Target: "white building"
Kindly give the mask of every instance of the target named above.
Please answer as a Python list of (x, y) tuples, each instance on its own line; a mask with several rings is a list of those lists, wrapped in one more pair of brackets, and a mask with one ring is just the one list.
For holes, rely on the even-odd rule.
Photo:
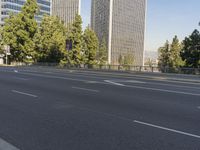
[(52, 10), (51, 14), (54, 16), (58, 16), (66, 25), (72, 23), (74, 21), (76, 14), (80, 14), (81, 6), (81, 0), (52, 0)]
[(96, 33), (98, 37), (100, 42), (105, 38), (107, 42), (108, 56), (108, 60), (109, 64), (118, 64), (118, 61), (121, 54), (123, 56), (128, 55), (133, 55), (135, 60), (134, 61), (134, 65), (143, 66), (144, 46), (145, 23), (146, 11), (146, 4), (147, 4), (146, 0), (92, 0), (92, 4), (91, 23), (92, 28)]

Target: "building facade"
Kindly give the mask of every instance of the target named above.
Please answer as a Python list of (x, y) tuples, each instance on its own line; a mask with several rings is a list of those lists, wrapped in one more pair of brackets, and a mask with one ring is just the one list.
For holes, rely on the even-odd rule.
[(80, 14), (81, 6), (81, 0), (52, 0), (52, 12), (51, 12), (53, 16), (58, 16), (66, 25), (72, 23), (74, 21), (76, 14)]
[[(4, 20), (9, 17), (9, 14), (12, 13), (19, 13), (21, 10), (26, 1), (27, 0), (1, 0), (0, 3), (1, 7), (0, 8), (1, 13), (0, 14), (0, 24), (2, 25), (4, 24)], [(42, 16), (45, 14), (50, 15), (50, 10), (51, 4), (50, 0), (37, 0), (38, 5), (40, 9), (40, 10), (37, 16), (35, 16), (35, 17), (38, 23), (39, 22), (42, 20)]]
[(120, 56), (133, 55), (134, 59), (134, 65), (138, 65), (142, 66), (144, 61), (143, 59), (144, 55), (144, 38), (145, 30), (146, 4), (146, 0), (92, 0), (91, 24), (92, 29), (95, 31), (100, 41), (104, 38), (107, 42), (108, 56), (108, 64), (118, 64), (119, 58)]

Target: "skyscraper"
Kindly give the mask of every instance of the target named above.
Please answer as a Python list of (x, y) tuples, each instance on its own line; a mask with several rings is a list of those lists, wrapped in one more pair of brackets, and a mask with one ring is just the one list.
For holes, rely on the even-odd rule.
[(80, 12), (81, 0), (52, 0), (52, 15), (57, 16), (66, 24), (72, 23), (74, 21), (76, 14), (80, 14)]
[(108, 62), (111, 64), (118, 64), (118, 61), (121, 54), (123, 56), (128, 55), (134, 55), (134, 65), (143, 65), (144, 45), (145, 24), (146, 8), (146, 0), (92, 0), (91, 24), (92, 29), (95, 31), (100, 41), (104, 38), (107, 42), (108, 54)]
[[(0, 24), (3, 25), (4, 23), (5, 18), (8, 18), (10, 13), (19, 13), (21, 10), (23, 5), (25, 4), (26, 0), (1, 0), (0, 3), (0, 7), (1, 5), (0, 9), (1, 13), (0, 14)], [(40, 22), (42, 18), (43, 15), (45, 14), (50, 15), (50, 0), (37, 0), (38, 5), (40, 9), (40, 11), (38, 15), (36, 16), (35, 17), (38, 23), (39, 22)]]

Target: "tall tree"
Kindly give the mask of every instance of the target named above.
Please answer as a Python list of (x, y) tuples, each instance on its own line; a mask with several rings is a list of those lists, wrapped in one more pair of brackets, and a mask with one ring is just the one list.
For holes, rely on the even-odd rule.
[(77, 14), (75, 18), (75, 20), (71, 26), (70, 27), (68, 35), (67, 40), (71, 42), (72, 48), (72, 50), (69, 50), (69, 60), (68, 60), (71, 64), (75, 65), (79, 65), (84, 63), (83, 47), (83, 43), (82, 26), (82, 20), (81, 16)]
[(3, 55), (5, 53), (3, 45), (2, 34), (2, 29), (4, 28), (0, 27), (0, 55)]
[(124, 65), (133, 65), (134, 63), (134, 55), (130, 53), (129, 53), (125, 55), (124, 58)]
[(186, 63), (185, 65), (188, 67), (194, 67), (199, 68), (200, 66), (200, 34), (198, 30), (194, 30), (194, 31), (188, 38), (187, 36), (183, 42), (183, 48), (181, 52), (181, 56), (182, 58)]
[(150, 66), (148, 67), (153, 67), (154, 63), (153, 59), (149, 58), (145, 61), (145, 65)]
[(34, 61), (35, 59), (36, 54), (35, 49), (35, 45), (33, 41), (33, 39), (37, 30), (37, 24), (35, 18), (35, 16), (38, 11), (38, 6), (36, 0), (27, 0), (20, 13), (16, 15), (11, 15), (5, 22), (5, 26), (4, 24), (2, 36), (4, 44), (9, 45), (10, 45), (11, 49), (11, 59), (15, 61), (25, 62), (30, 61)]
[(66, 48), (66, 28), (63, 23), (63, 22), (60, 21), (58, 17), (52, 16), (44, 16), (36, 35), (35, 36), (34, 40), (36, 44), (36, 48), (38, 56), (38, 61), (40, 62), (44, 62), (59, 63), (62, 61), (66, 61), (66, 57), (67, 53)]
[(103, 38), (100, 44), (98, 54), (98, 60), (100, 65), (105, 65), (108, 61), (108, 52), (107, 48), (106, 44), (107, 46), (105, 38)]
[(118, 59), (118, 63), (119, 65), (123, 65), (124, 63), (124, 59), (121, 53)]
[(159, 59), (158, 66), (162, 68), (165, 67), (169, 67), (170, 57), (170, 45), (168, 41), (167, 40), (163, 47), (160, 47), (158, 51), (159, 51), (159, 56), (158, 61)]
[(94, 31), (92, 30), (88, 27), (87, 27), (84, 32), (83, 38), (84, 42), (84, 50), (85, 60), (85, 64), (92, 65), (96, 63), (96, 57), (99, 44), (98, 38), (97, 37)]
[(182, 66), (184, 64), (180, 55), (181, 51), (181, 44), (180, 44), (177, 36), (176, 35), (173, 39), (172, 43), (170, 47), (169, 58), (169, 67), (177, 68), (178, 67)]

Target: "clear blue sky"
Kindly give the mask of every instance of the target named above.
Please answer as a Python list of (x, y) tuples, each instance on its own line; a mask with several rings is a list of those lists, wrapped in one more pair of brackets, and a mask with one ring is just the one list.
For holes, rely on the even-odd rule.
[[(174, 35), (178, 35), (179, 39), (184, 39), (184, 37), (190, 34), (194, 29), (199, 29), (200, 31), (200, 26), (199, 28), (198, 23), (200, 20), (200, 0), (148, 0), (147, 15), (146, 40), (145, 39), (146, 46), (146, 50), (156, 51), (166, 40), (170, 40), (170, 42)], [(84, 27), (88, 24), (90, 23), (90, 18), (91, 0), (82, 0), (82, 8), (81, 12), (83, 17)]]

